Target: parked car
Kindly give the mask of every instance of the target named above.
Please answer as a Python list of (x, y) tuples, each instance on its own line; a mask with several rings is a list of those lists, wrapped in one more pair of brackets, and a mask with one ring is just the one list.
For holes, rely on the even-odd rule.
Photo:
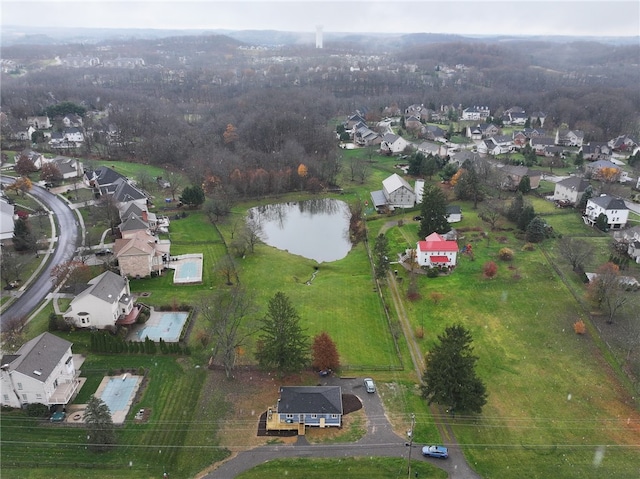
[(95, 253), (96, 256), (103, 256), (111, 254), (111, 250), (109, 249), (99, 249), (101, 250), (97, 250)]
[(365, 389), (367, 393), (375, 393), (376, 389), (374, 381), (370, 378), (366, 378), (365, 377), (364, 382)]
[(429, 457), (440, 458), (444, 459), (448, 458), (448, 450), (446, 447), (437, 445), (427, 445), (422, 448), (422, 456)]

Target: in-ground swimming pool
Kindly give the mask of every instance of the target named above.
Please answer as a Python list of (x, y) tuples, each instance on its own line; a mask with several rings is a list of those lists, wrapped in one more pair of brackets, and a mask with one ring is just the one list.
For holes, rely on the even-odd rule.
[(103, 390), (100, 395), (101, 400), (106, 404), (113, 416), (117, 413), (122, 413), (126, 416), (138, 386), (139, 376), (125, 375), (121, 377), (110, 377)]
[(178, 342), (180, 338), (180, 334), (189, 314), (188, 312), (159, 312), (154, 314), (154, 318), (149, 320), (145, 326), (136, 333), (139, 340), (144, 341), (146, 337), (153, 341), (158, 342), (161, 338), (167, 342)]

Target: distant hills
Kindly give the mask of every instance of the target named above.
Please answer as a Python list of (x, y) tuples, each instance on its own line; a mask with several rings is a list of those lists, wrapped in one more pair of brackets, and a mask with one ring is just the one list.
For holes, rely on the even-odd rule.
[[(95, 28), (71, 28), (3, 26), (0, 38), (3, 46), (22, 45), (96, 44), (110, 41), (144, 39), (159, 39), (169, 37), (211, 35), (211, 34), (224, 35), (246, 44), (260, 46), (315, 45), (315, 32), (297, 32), (266, 30), (188, 30)], [(587, 41), (617, 45), (638, 44), (638, 37), (593, 37), (545, 36), (463, 35), (451, 34), (417, 33), (405, 34), (401, 33), (389, 34), (378, 33), (324, 32), (324, 42), (327, 47), (333, 42), (341, 44), (346, 42), (360, 46), (384, 45), (388, 48), (401, 48), (426, 44), (456, 42), (507, 42), (530, 41), (561, 42)]]

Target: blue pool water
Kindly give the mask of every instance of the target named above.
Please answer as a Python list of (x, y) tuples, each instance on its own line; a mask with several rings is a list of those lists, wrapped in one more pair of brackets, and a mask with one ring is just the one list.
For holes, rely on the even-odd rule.
[(112, 415), (116, 412), (128, 410), (128, 404), (131, 399), (138, 381), (138, 377), (126, 377), (123, 379), (120, 377), (109, 379), (101, 396), (102, 401), (107, 405)]
[(198, 274), (199, 264), (196, 262), (184, 262), (180, 267), (174, 274), (174, 278), (181, 279), (193, 278), (199, 275)]
[(182, 329), (187, 319), (189, 313), (185, 312), (163, 312), (157, 325), (146, 325), (136, 333), (140, 341), (144, 341), (146, 336), (153, 341), (159, 341), (161, 337), (165, 342), (176, 342), (179, 340)]

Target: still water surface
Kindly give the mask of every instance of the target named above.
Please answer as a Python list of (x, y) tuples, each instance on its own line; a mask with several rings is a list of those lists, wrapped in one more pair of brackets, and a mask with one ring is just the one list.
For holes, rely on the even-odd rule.
[(298, 202), (290, 202), (256, 207), (249, 210), (249, 217), (256, 220), (261, 224), (262, 234), (262, 240), (267, 244), (276, 248), (317, 261), (318, 263), (335, 261), (345, 257), (351, 249), (351, 243), (349, 239), (349, 209), (347, 203), (337, 200), (324, 198)]

